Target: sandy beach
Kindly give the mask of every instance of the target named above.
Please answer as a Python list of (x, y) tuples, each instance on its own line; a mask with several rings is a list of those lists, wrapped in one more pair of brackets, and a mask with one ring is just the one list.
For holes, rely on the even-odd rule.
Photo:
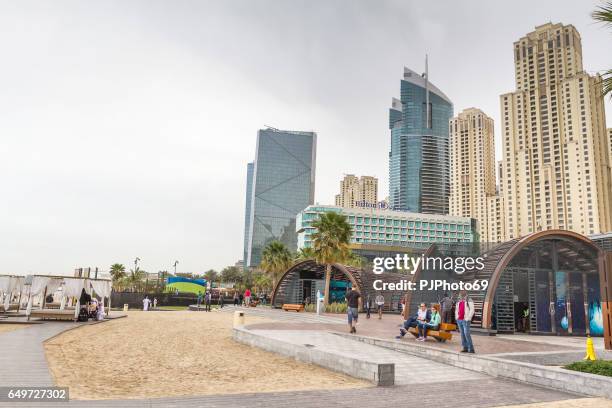
[[(231, 338), (232, 314), (215, 312), (130, 312), (128, 317), (101, 324), (85, 326), (65, 333), (44, 344), (50, 368), (57, 385), (70, 387), (70, 399), (155, 398), (169, 396), (185, 396), (219, 394), (365, 387), (371, 384), (347, 376), (234, 342)], [(248, 317), (246, 324), (265, 322), (262, 318)]]

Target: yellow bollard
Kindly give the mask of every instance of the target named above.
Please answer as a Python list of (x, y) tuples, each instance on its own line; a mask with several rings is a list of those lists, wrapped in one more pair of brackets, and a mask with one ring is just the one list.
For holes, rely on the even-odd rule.
[(584, 359), (585, 360), (595, 361), (597, 359), (592, 338), (589, 336), (587, 337), (586, 346), (586, 355)]

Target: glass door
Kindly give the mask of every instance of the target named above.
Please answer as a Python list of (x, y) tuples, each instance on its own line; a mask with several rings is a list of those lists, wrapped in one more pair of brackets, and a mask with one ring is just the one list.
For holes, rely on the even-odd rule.
[(535, 270), (535, 292), (536, 314), (537, 319), (536, 330), (537, 332), (546, 333), (552, 332), (551, 303), (549, 276), (548, 271), (542, 270)]
[(568, 302), (568, 281), (566, 272), (558, 271), (554, 272), (555, 286), (555, 294), (554, 309), (556, 332), (560, 334), (565, 334), (569, 333), (569, 329)]
[(568, 272), (569, 280), (568, 302), (569, 320), (570, 325), (569, 328), (570, 333), (580, 335), (586, 335), (586, 317), (584, 305), (585, 298), (584, 297), (583, 274), (580, 272)]

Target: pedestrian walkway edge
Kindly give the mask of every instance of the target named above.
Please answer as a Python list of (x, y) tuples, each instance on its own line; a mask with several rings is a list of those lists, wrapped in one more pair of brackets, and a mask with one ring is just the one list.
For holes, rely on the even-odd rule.
[(288, 357), (290, 357), (302, 362), (318, 365), (330, 370), (343, 373), (353, 377), (366, 380), (378, 386), (389, 386), (394, 385), (395, 379), (395, 365), (392, 363), (381, 363), (353, 358), (349, 358), (325, 351), (315, 346), (307, 345), (300, 345), (282, 341), (259, 334), (247, 329), (243, 326), (233, 327), (233, 332), (232, 336), (234, 341), (254, 347), (256, 347)]
[(580, 395), (612, 398), (612, 378), (593, 374), (568, 370), (560, 367), (545, 366), (522, 362), (508, 360), (488, 355), (482, 355), (466, 354), (448, 350), (443, 350), (418, 344), (410, 344), (400, 341), (395, 341), (363, 336), (340, 333), (333, 333), (339, 336), (368, 344), (386, 348), (462, 368), (487, 374), (491, 376), (510, 379), (529, 384)]

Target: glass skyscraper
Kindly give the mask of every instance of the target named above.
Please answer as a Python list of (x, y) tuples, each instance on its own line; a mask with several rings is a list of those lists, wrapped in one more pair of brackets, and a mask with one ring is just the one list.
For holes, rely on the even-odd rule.
[(273, 240), (280, 240), (292, 251), (297, 251), (296, 215), (314, 202), (315, 173), (316, 163), (316, 133), (312, 132), (286, 131), (268, 128), (258, 131), (256, 152), (256, 156), (251, 168), (247, 167), (247, 195), (245, 229), (245, 267), (253, 267), (259, 265), (264, 247)]
[(248, 242), (250, 226), (251, 207), (252, 193), (253, 176), (254, 162), (247, 163), (247, 179), (246, 188), (245, 211), (245, 219), (244, 240), (243, 267), (247, 268), (246, 267), (247, 263), (246, 262), (248, 255)]
[(453, 105), (449, 98), (436, 87), (429, 82), (426, 74), (421, 75), (405, 67), (401, 86), (401, 99), (393, 99), (389, 115), (389, 127), (391, 131), (391, 149), (389, 155), (389, 206), (394, 209), (421, 213), (448, 214), (450, 185), (449, 180), (449, 121), (453, 115)]

